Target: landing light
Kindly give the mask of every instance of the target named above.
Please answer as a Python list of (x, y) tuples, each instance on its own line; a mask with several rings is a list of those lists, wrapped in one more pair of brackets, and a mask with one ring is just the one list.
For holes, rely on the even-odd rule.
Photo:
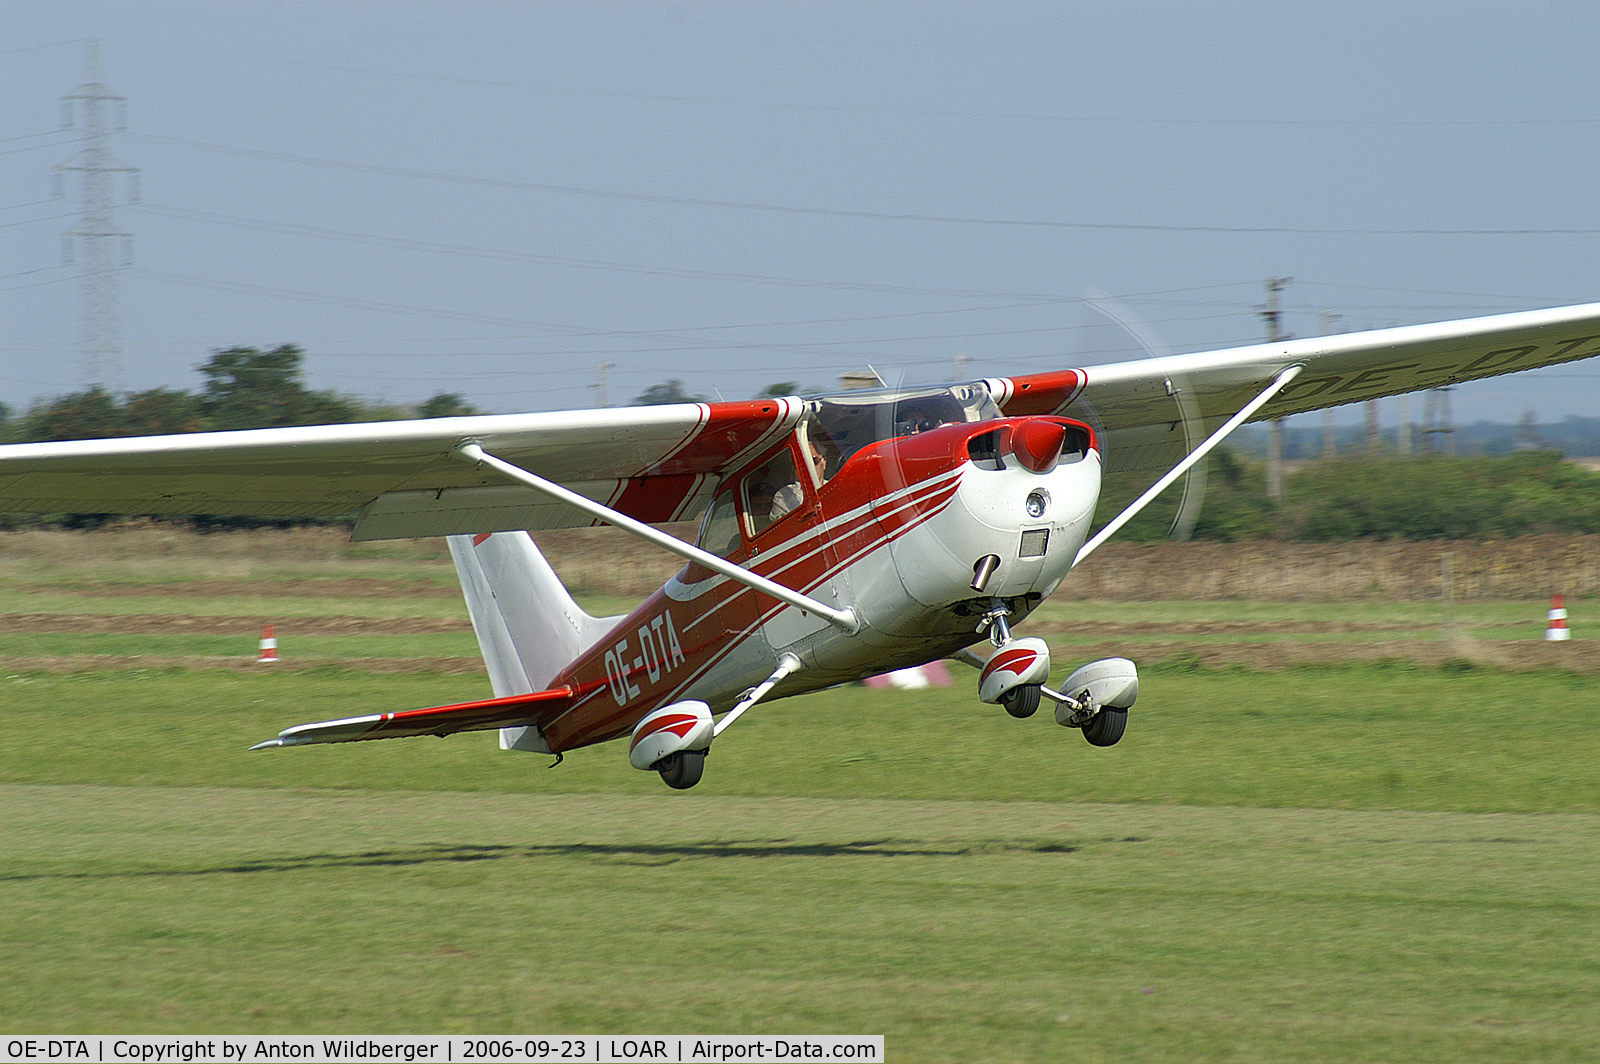
[(1048, 507), (1049, 501), (1049, 494), (1042, 490), (1034, 490), (1026, 497), (1025, 504), (1026, 513), (1032, 518), (1038, 519), (1043, 517)]

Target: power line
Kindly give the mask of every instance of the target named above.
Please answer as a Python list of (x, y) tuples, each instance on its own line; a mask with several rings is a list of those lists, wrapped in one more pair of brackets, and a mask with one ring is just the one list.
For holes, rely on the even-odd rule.
[[(145, 201), (135, 209), (168, 217), (251, 230), (363, 244), (387, 248), (547, 265), (702, 280), (727, 281), (832, 290), (969, 299), (1009, 299), (1040, 305), (1081, 302), (1080, 298), (1051, 293), (1008, 292), (971, 289), (950, 289), (871, 282), (843, 281), (629, 263), (490, 248), (370, 234), (156, 204)], [(1125, 295), (1117, 298), (1164, 302), (1150, 297), (1240, 287), (1248, 282), (1233, 282)], [(912, 313), (933, 314), (1003, 309), (979, 307)], [(1169, 305), (1215, 306), (1232, 305), (1214, 302), (1173, 302)], [(842, 318), (783, 324), (806, 324), (869, 319)]]
[[(1069, 332), (1095, 327), (1088, 325), (1066, 325), (1021, 329), (819, 341), (722, 340), (706, 337), (691, 343), (680, 342), (683, 333), (715, 331), (729, 326), (660, 327), (640, 330), (601, 329), (435, 308), (424, 308), (389, 302), (311, 292), (138, 268), (133, 272), (155, 279), (216, 289), (259, 293), (301, 302), (317, 303), (382, 312), (535, 328), (572, 338), (630, 338), (671, 341), (671, 346), (647, 348), (601, 349), (582, 348), (541, 353), (549, 355), (577, 355), (670, 353), (710, 348), (744, 350), (755, 348), (779, 351), (800, 351), (812, 349), (1033, 334)], [(776, 327), (810, 323), (756, 323), (735, 327), (754, 328)], [(1234, 313), (1167, 320), (1188, 321), (1234, 317)]]
[(423, 241), (407, 237), (392, 237), (290, 223), (274, 222), (241, 216), (147, 203), (140, 203), (139, 210), (170, 217), (251, 230), (362, 244), (386, 248), (603, 271), (676, 277), (693, 280), (730, 281), (759, 284), (887, 294), (906, 294), (953, 298), (986, 299), (1001, 298), (1051, 301), (1063, 298), (1049, 293), (1000, 293), (976, 290), (946, 289), (877, 283), (820, 280), (620, 262)]
[(1584, 301), (1563, 297), (1537, 297), (1499, 293), (1490, 293), (1447, 291), (1413, 288), (1342, 284), (1330, 282), (1308, 281), (1298, 281), (1300, 287), (1325, 287), (1337, 290), (1386, 292), (1390, 293), (1446, 296), (1526, 302), (1542, 306), (1572, 304)]
[(4, 223), (0, 223), (0, 228), (10, 228), (42, 222), (61, 220), (67, 218), (81, 216), (74, 214), (68, 213), (38, 218), (28, 219), (12, 222)]
[(783, 112), (850, 113), (897, 117), (956, 118), (989, 121), (1019, 121), (1060, 124), (1191, 126), (1195, 127), (1420, 128), (1552, 127), (1600, 125), (1600, 117), (1494, 119), (1482, 118), (1458, 119), (1261, 118), (1195, 117), (1098, 113), (1059, 114), (878, 107), (777, 101), (731, 100), (726, 98), (582, 88), (569, 85), (433, 74), (410, 70), (392, 70), (185, 48), (162, 42), (128, 42), (155, 50), (229, 60), (378, 77), (587, 97), (717, 106)]
[(145, 134), (131, 136), (145, 143), (357, 172), (512, 190), (634, 202), (796, 215), (989, 227), (1039, 228), (1087, 231), (1156, 232), (1237, 235), (1438, 236), (1600, 235), (1600, 228), (1529, 227), (1525, 228), (1384, 228), (1190, 225), (994, 218), (929, 214), (917, 212), (873, 211), (667, 195), (472, 176), (214, 144), (194, 140)]

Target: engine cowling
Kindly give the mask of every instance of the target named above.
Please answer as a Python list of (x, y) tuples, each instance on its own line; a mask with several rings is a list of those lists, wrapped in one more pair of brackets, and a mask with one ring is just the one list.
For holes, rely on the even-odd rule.
[(682, 751), (702, 751), (708, 748), (713, 737), (714, 720), (708, 705), (700, 701), (684, 701), (665, 706), (646, 715), (634, 728), (629, 745), (629, 761), (633, 768), (650, 771), (663, 758)]

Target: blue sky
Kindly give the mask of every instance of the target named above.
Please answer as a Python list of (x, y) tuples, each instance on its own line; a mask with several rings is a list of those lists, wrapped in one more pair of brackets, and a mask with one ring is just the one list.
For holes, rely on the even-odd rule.
[[(196, 369), (214, 348), (294, 342), (306, 348), (312, 386), (407, 403), (447, 390), (499, 412), (591, 406), (601, 362), (613, 404), (671, 377), (696, 394), (742, 399), (779, 380), (830, 388), (839, 373), (872, 364), (889, 380), (946, 380), (961, 355), (969, 377), (1035, 371), (1136, 356), (1134, 342), (1081, 301), (1094, 290), (1114, 294), (1179, 351), (1257, 341), (1265, 278), (1293, 276), (1283, 298), (1290, 332), (1315, 335), (1327, 310), (1351, 329), (1600, 300), (1600, 110), (1595, 97), (1600, 5), (1571, 3), (681, 4), (423, 2), (6, 2), (1, 16), (0, 219), (4, 226), (0, 399), (14, 407), (84, 385), (77, 274), (62, 262), (62, 234), (75, 224), (77, 186), (51, 199), (51, 168), (78, 151), (80, 131), (59, 130), (62, 97), (83, 84), (86, 40), (98, 38), (105, 83), (128, 99), (127, 127), (109, 147), (140, 172), (138, 201), (118, 207), (117, 223), (133, 236), (131, 265), (119, 273), (124, 388), (199, 387)], [(1600, 367), (1576, 366), (1458, 390), (1457, 419), (1596, 414)]]

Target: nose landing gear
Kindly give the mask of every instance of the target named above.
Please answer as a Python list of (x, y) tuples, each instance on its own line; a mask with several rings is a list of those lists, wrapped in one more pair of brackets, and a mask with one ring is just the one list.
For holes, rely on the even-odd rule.
[(967, 649), (956, 654), (956, 658), (980, 670), (979, 697), (983, 702), (1002, 705), (1011, 716), (1021, 719), (1032, 716), (1040, 706), (1042, 685), (1048, 678), (1051, 667), (1049, 649), (1042, 640), (1035, 638), (1013, 638), (1007, 620), (1010, 609), (996, 599), (980, 619), (976, 629), (980, 634), (986, 631), (995, 650), (987, 659)]
[(1059, 725), (1081, 729), (1089, 744), (1106, 748), (1119, 742), (1125, 732), (1128, 712), (1139, 694), (1136, 665), (1126, 658), (1111, 658), (1089, 663), (1074, 672), (1058, 692), (1044, 685), (1050, 670), (1049, 648), (1038, 638), (1012, 638), (999, 604), (982, 619), (978, 631), (988, 630), (996, 651), (986, 658), (970, 649), (959, 650), (953, 657), (980, 670), (979, 700), (1002, 705), (1013, 718), (1032, 717), (1045, 697), (1056, 703), (1055, 718)]

